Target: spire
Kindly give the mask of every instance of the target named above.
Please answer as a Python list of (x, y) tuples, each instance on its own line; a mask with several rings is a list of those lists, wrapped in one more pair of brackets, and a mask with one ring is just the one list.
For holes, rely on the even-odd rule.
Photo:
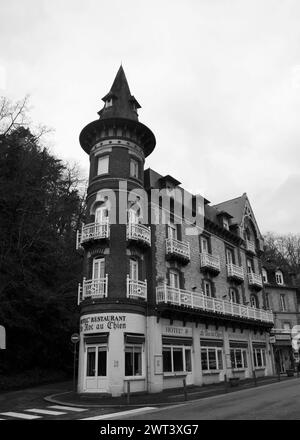
[(98, 113), (101, 119), (115, 118), (116, 117), (134, 120), (138, 121), (137, 109), (141, 107), (133, 95), (131, 95), (129, 87), (123, 68), (121, 64), (113, 83), (109, 93), (101, 99), (105, 102), (104, 106)]

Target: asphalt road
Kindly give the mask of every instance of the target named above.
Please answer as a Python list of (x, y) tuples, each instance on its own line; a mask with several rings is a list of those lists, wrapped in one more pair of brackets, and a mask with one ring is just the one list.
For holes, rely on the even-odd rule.
[(129, 420), (277, 420), (300, 420), (300, 380), (295, 379), (290, 381), (280, 382), (256, 388), (238, 391), (227, 395), (210, 397), (196, 401), (170, 407), (156, 411), (134, 416), (129, 416), (122, 418)]

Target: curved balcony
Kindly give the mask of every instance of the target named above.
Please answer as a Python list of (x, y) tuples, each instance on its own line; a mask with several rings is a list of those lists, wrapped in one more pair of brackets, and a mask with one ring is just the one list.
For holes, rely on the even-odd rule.
[(166, 254), (167, 258), (173, 258), (181, 260), (183, 262), (187, 263), (190, 259), (190, 246), (188, 242), (179, 241), (179, 240), (172, 238), (167, 238), (166, 241)]
[(234, 280), (239, 283), (244, 281), (244, 272), (243, 267), (230, 263), (231, 264), (227, 264), (227, 274), (228, 278)]
[(90, 298), (94, 300), (103, 298), (107, 297), (108, 287), (108, 276), (106, 273), (106, 276), (102, 278), (96, 279), (92, 279), (86, 280), (86, 278), (83, 278), (83, 282), (82, 287), (79, 283), (78, 290), (78, 305), (84, 300), (88, 298)]
[(109, 220), (107, 217), (107, 221), (99, 223), (90, 223), (82, 226), (81, 232), (77, 230), (76, 249), (78, 249), (85, 243), (92, 240), (108, 239), (110, 234), (110, 229)]
[(211, 254), (207, 253), (200, 253), (200, 268), (201, 270), (205, 270), (210, 272), (213, 274), (218, 274), (220, 271), (220, 260), (219, 256), (215, 256)]
[(139, 299), (146, 300), (147, 298), (147, 280), (143, 281), (134, 280), (129, 277), (129, 275), (127, 275), (127, 298)]
[(157, 303), (164, 303), (201, 310), (208, 311), (218, 314), (237, 317), (247, 319), (251, 319), (264, 322), (273, 323), (274, 320), (272, 311), (255, 308), (221, 299), (206, 296), (200, 293), (193, 292), (171, 287), (164, 284), (157, 287), (156, 292), (156, 299)]
[(149, 227), (142, 224), (128, 223), (127, 226), (127, 240), (132, 240), (142, 245), (151, 246), (151, 230), (149, 225)]
[(263, 286), (263, 283), (261, 275), (256, 274), (252, 272), (253, 273), (248, 273), (248, 280), (249, 286), (253, 287), (256, 289), (261, 290)]

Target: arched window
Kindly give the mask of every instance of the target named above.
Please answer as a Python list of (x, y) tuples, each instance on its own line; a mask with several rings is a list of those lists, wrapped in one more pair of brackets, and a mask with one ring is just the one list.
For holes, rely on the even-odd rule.
[(262, 275), (263, 281), (264, 283), (268, 283), (268, 279), (267, 272), (265, 268), (262, 268)]
[(258, 308), (259, 308), (258, 301), (256, 295), (252, 294), (251, 293), (250, 299), (250, 303), (251, 307)]
[(282, 285), (284, 284), (283, 278), (283, 274), (281, 270), (277, 270), (275, 274), (276, 282), (277, 284)]
[(240, 303), (239, 296), (239, 295), (238, 291), (234, 288), (229, 288), (229, 300), (234, 303)]

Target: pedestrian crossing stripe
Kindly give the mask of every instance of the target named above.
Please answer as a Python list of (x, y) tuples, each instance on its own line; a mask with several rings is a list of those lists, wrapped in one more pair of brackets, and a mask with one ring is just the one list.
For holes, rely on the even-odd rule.
[(55, 416), (67, 414), (65, 412), (57, 411), (42, 409), (38, 409), (32, 408), (34, 409), (26, 409), (25, 411), (31, 412), (44, 415), (51, 415)]
[(54, 405), (52, 406), (48, 406), (48, 408), (53, 409), (63, 410), (68, 411), (80, 412), (87, 411), (87, 409), (75, 407), (64, 406), (58, 405)]
[(79, 419), (82, 420), (98, 420), (115, 418), (127, 415), (131, 415), (144, 412), (150, 411), (156, 409), (155, 407), (144, 407), (142, 408), (138, 408), (136, 409), (119, 412), (90, 417)]
[(4, 412), (6, 413), (1, 413), (0, 415), (4, 416), (13, 417), (17, 418), (30, 420), (37, 419), (41, 418), (41, 416), (36, 415), (32, 415), (23, 413), (13, 412)]

